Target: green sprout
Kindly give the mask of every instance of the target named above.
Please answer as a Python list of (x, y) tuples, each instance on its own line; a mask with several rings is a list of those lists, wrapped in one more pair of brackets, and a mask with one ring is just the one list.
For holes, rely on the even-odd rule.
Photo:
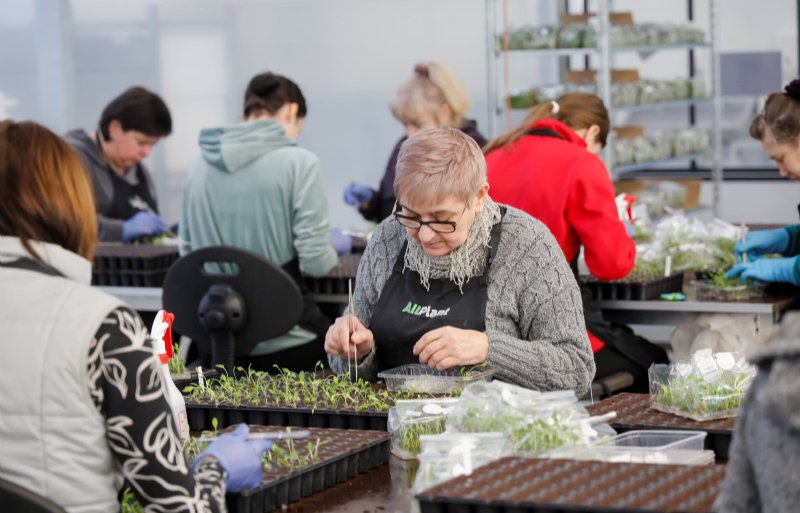
[(723, 370), (716, 381), (708, 381), (701, 376), (693, 375), (686, 377), (673, 376), (664, 382), (655, 381), (651, 379), (651, 402), (654, 408), (700, 420), (707, 420), (735, 416), (736, 411), (741, 404), (752, 379), (749, 374), (736, 371)]
[(173, 344), (173, 355), (168, 362), (168, 367), (171, 375), (178, 375), (182, 374), (186, 372), (186, 361), (182, 358), (178, 356), (179, 352), (179, 344), (175, 343), (177, 344)]
[(420, 435), (429, 435), (440, 434), (444, 432), (446, 427), (446, 416), (442, 415), (434, 418), (424, 419), (414, 422), (409, 422), (403, 423), (392, 433), (392, 437), (398, 447), (404, 451), (411, 454), (418, 454), (421, 449)]

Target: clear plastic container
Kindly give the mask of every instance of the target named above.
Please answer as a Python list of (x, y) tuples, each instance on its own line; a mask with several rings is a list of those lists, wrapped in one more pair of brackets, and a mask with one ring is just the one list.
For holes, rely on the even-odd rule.
[(741, 301), (763, 296), (764, 292), (764, 284), (760, 282), (751, 282), (728, 286), (719, 286), (707, 280), (698, 280), (694, 282), (697, 299), (703, 300), (722, 301)]
[(553, 451), (547, 457), (616, 462), (666, 464), (703, 465), (714, 463), (714, 452), (702, 450), (707, 433), (699, 431), (683, 431), (653, 430), (651, 431), (632, 431), (613, 437), (600, 440), (588, 447), (576, 447)]
[(388, 430), (391, 435), (391, 453), (402, 459), (414, 459), (421, 450), (421, 436), (439, 434), (445, 431), (447, 417), (458, 399), (454, 398), (435, 398), (431, 399), (399, 400), (390, 410), (388, 416)]
[(387, 390), (436, 394), (453, 394), (460, 393), (464, 386), (470, 383), (478, 381), (490, 381), (495, 371), (487, 366), (465, 367), (457, 367), (441, 371), (422, 364), (408, 364), (378, 373), (378, 377), (384, 380)]

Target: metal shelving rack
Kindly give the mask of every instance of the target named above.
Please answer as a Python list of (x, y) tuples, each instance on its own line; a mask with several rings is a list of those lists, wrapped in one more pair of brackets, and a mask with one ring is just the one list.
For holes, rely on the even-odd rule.
[[(602, 156), (613, 179), (624, 177), (626, 173), (651, 168), (656, 165), (683, 161), (694, 158), (710, 157), (713, 189), (713, 215), (718, 214), (722, 172), (721, 164), (722, 156), (720, 76), (718, 0), (705, 0), (709, 7), (709, 35), (707, 43), (612, 47), (609, 40), (610, 16), (612, 0), (597, 0), (597, 48), (562, 48), (519, 50), (509, 50), (504, 52), (532, 56), (585, 57), (587, 64), (590, 56), (597, 55), (597, 83), (598, 93), (607, 107), (613, 126), (614, 113), (673, 107), (686, 107), (689, 111), (690, 125), (695, 123), (695, 106), (702, 104), (712, 104), (711, 135), (711, 148), (701, 154), (612, 167), (610, 148), (614, 141), (611, 136)], [(709, 97), (613, 108), (610, 101), (613, 55), (624, 53), (640, 53), (668, 51), (689, 51), (689, 76), (693, 76), (695, 71), (695, 50), (706, 50), (711, 60), (711, 93)], [(499, 128), (498, 119), (505, 115), (511, 123), (510, 111), (505, 98), (501, 98), (499, 83), (503, 76), (498, 67), (503, 64), (507, 76), (509, 59), (503, 57), (504, 50), (497, 46), (497, 37), (503, 30), (498, 30), (497, 15), (497, 4), (502, 3), (503, 11), (507, 14), (508, 0), (486, 0), (487, 66), (487, 81), (489, 117), (488, 125), (491, 136), (496, 136), (507, 128)], [(694, 21), (694, 0), (686, 0), (688, 21)], [(695, 169), (696, 165), (693, 159), (688, 169)]]

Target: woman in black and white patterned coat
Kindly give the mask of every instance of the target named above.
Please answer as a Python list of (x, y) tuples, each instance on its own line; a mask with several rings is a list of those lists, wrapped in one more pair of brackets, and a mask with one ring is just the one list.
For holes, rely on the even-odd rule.
[(31, 122), (0, 121), (0, 256), (0, 350), (4, 356), (0, 369), (0, 477), (54, 500), (72, 513), (119, 511), (118, 492), (127, 480), (147, 512), (225, 512), (225, 489), (234, 491), (260, 482), (261, 450), (269, 447), (262, 441), (246, 441), (245, 428), (212, 444), (191, 469), (187, 464), (161, 381), (161, 373), (146, 330), (139, 316), (112, 297), (90, 287), (92, 251), (98, 234), (91, 188), (78, 156), (64, 141), (44, 127)]

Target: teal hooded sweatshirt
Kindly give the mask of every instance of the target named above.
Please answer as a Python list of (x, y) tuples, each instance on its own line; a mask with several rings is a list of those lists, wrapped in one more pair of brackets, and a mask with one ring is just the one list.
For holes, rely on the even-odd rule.
[(337, 256), (330, 239), (327, 202), (318, 157), (289, 140), (280, 124), (273, 120), (259, 120), (225, 127), (202, 129), (199, 139), (201, 154), (190, 165), (183, 192), (182, 211), (179, 229), (181, 255), (207, 246), (224, 245), (246, 249), (262, 255), (275, 264), (282, 265), (298, 256), (301, 271), (312, 276), (326, 275), (336, 263)]

